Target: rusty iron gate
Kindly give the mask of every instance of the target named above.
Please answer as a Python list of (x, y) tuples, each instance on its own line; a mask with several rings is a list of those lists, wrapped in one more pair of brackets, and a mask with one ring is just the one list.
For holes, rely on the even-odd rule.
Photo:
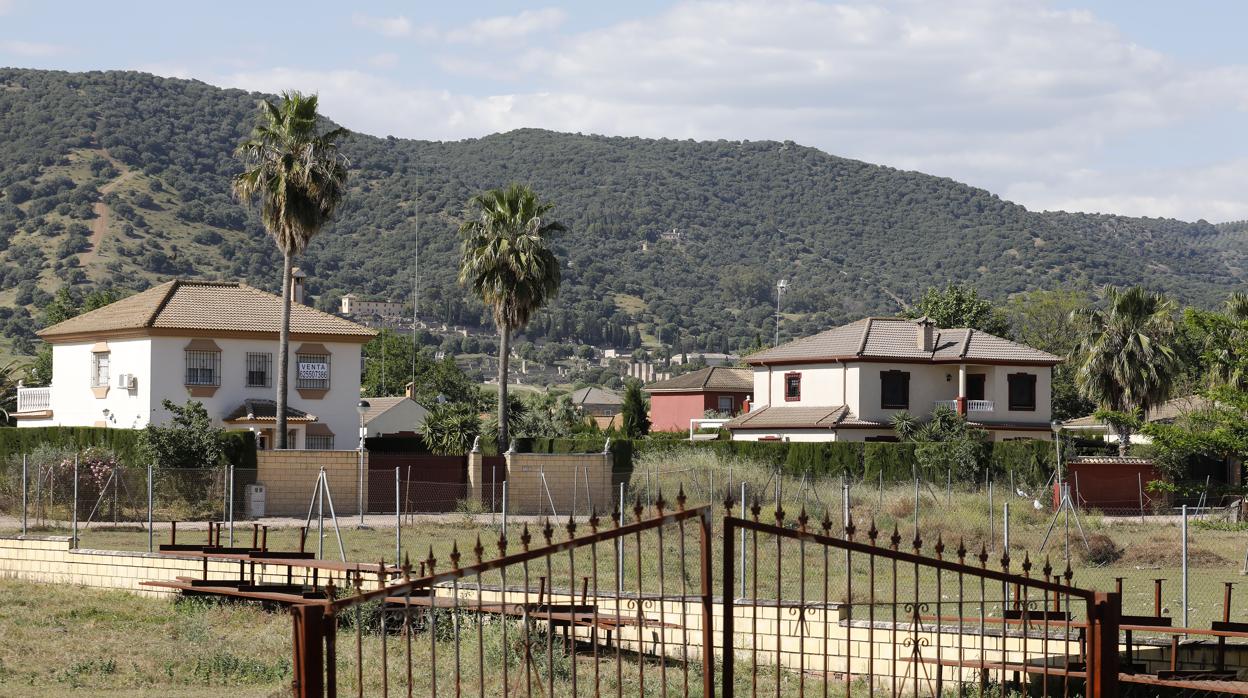
[[(1039, 571), (1025, 558), (1015, 573), (1007, 554), (991, 569), (986, 551), (949, 550), (939, 536), (926, 549), (918, 531), (903, 550), (900, 531), (883, 534), (872, 524), (861, 541), (852, 520), (836, 526), (827, 515), (815, 523), (804, 511), (791, 520), (778, 508), (764, 524), (756, 502), (748, 519), (726, 515), (722, 521), (722, 560), (713, 560), (711, 506), (686, 508), (683, 492), (672, 511), (660, 496), (650, 509), (635, 503), (630, 517), (543, 524), (534, 536), (527, 526), (517, 542), (502, 535), (491, 543), (498, 557), (488, 561), (480, 538), (464, 554), (457, 543), (442, 562), (431, 549), (425, 559), (394, 570), (380, 563), (369, 578), (358, 572), (328, 585), (327, 598), (292, 606), (295, 696), (378, 695), (702, 695), (828, 695), (833, 688), (848, 695), (971, 693), (986, 696), (1032, 691), (1035, 696), (1118, 696), (1120, 595), (1075, 588), (1069, 567), (1058, 573), (1047, 562)], [(712, 595), (716, 562), (723, 576), (719, 596)], [(734, 589), (743, 563), (749, 588)]]
[[(581, 523), (569, 520), (557, 529), (548, 521), (538, 531), (543, 543), (536, 548), (527, 525), (519, 539), (519, 552), (510, 552), (514, 543), (502, 535), (494, 544), (499, 556), (486, 562), (480, 538), (470, 551), (472, 561), (465, 565), (458, 545), (452, 548), (447, 565), (436, 559), (431, 549), (425, 561), (405, 562), (397, 581), (382, 571), (373, 579), (350, 575), (344, 595), (330, 583), (327, 601), (293, 605), (294, 689), (295, 696), (378, 695), (640, 695), (650, 691), (714, 694), (714, 662), (702, 662), (701, 649), (712, 646), (711, 506), (686, 509), (681, 495), (673, 512), (660, 497), (649, 512), (636, 503), (629, 523), (617, 511), (605, 527), (596, 515)], [(349, 651), (342, 652), (339, 637), (345, 633)]]
[[(950, 551), (938, 533), (926, 556), (921, 531), (915, 530), (906, 551), (897, 527), (885, 537), (872, 522), (862, 542), (851, 518), (838, 526), (826, 515), (816, 523), (803, 510), (789, 527), (782, 507), (769, 512), (775, 523), (760, 522), (761, 507), (756, 500), (747, 519), (732, 516), (733, 501), (727, 501), (722, 542), (724, 588), (731, 590), (738, 579), (750, 580), (738, 599), (726, 592), (722, 614), (722, 636), (735, 639), (738, 651), (723, 654), (723, 676), (736, 676), (738, 662), (748, 666), (750, 695), (782, 695), (782, 671), (771, 671), (769, 682), (760, 676), (760, 667), (783, 667), (792, 670), (798, 696), (806, 693), (808, 677), (815, 674), (821, 695), (827, 696), (831, 684), (842, 683), (844, 695), (966, 695), (1021, 695), (1110, 697), (1118, 695), (1118, 627), (1121, 610), (1120, 594), (1089, 591), (1070, 586), (1071, 568), (1057, 574), (1047, 560), (1040, 571), (1025, 557), (1015, 574), (1007, 551), (999, 561), (1000, 570), (990, 569), (987, 550), (970, 551), (960, 542)], [(733, 697), (734, 681), (724, 681), (721, 695)], [(737, 577), (739, 557), (745, 563), (745, 578)]]

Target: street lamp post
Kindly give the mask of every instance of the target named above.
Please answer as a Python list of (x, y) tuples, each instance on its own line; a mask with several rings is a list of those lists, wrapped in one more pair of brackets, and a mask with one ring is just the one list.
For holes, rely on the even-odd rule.
[(776, 311), (775, 342), (773, 346), (778, 346), (780, 342), (781, 305), (781, 298), (783, 294), (787, 289), (789, 283), (784, 279), (777, 280)]
[(1063, 468), (1060, 436), (1062, 425), (1060, 421), (1054, 420), (1051, 423), (1051, 427), (1054, 437), (1056, 456), (1056, 476), (1060, 493), (1063, 480)]
[(359, 516), (359, 528), (365, 528), (364, 487), (364, 455), (366, 431), (364, 417), (371, 404), (365, 400), (361, 400), (357, 406), (360, 419), (358, 450), (359, 454), (358, 467), (358, 487), (357, 491)]

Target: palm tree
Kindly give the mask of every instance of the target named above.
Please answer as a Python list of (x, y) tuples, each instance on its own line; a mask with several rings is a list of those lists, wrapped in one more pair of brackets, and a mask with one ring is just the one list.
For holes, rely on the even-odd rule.
[[(1174, 345), (1176, 305), (1171, 299), (1137, 286), (1124, 289), (1106, 285), (1099, 293), (1104, 309), (1077, 311), (1084, 315), (1090, 330), (1075, 352), (1077, 368), (1076, 382), (1081, 394), (1098, 404), (1102, 410), (1131, 414), (1146, 414), (1150, 408), (1166, 400), (1170, 395), (1180, 368)], [(1133, 429), (1124, 422), (1113, 426), (1119, 440), (1119, 453), (1125, 456)]]
[(498, 442), (501, 453), (508, 445), (507, 382), (511, 334), (526, 326), (533, 314), (556, 295), (561, 281), (559, 263), (549, 246), (549, 237), (566, 229), (561, 223), (545, 218), (553, 207), (552, 203), (541, 201), (528, 186), (513, 184), (506, 188), (490, 190), (473, 197), (468, 203), (465, 219), (460, 228), (462, 239), (459, 281), (473, 290), (490, 309), (499, 332), (498, 395)]
[(260, 118), (250, 137), (239, 145), (235, 153), (244, 163), (245, 170), (233, 179), (233, 190), (236, 196), (247, 203), (258, 199), (262, 222), (283, 256), (282, 279), (283, 310), (279, 340), (276, 398), (276, 447), (287, 448), (287, 405), (290, 313), (292, 301), (292, 261), (330, 219), (344, 197), (348, 162), (338, 151), (336, 141), (348, 131), (340, 128), (318, 133), (318, 96), (291, 91), (282, 93), (280, 104), (262, 100)]

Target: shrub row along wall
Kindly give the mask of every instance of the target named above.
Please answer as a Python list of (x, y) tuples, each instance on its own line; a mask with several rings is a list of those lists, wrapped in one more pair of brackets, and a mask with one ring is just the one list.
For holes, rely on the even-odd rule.
[[(746, 458), (779, 467), (792, 474), (833, 475), (847, 474), (856, 478), (898, 480), (910, 478), (919, 467), (914, 443), (815, 442), (705, 441), (695, 442), (653, 439), (634, 440), (612, 439), (610, 448), (615, 458), (616, 475), (631, 473), (634, 454), (639, 453), (678, 453), (688, 450), (708, 450), (721, 455)], [(1048, 441), (1020, 440), (978, 444), (978, 472), (987, 471), (995, 475), (1013, 473), (1020, 481), (1044, 483), (1052, 472), (1056, 458), (1054, 444)], [(557, 453), (600, 451), (604, 440), (564, 439), (530, 439), (516, 441), (518, 449), (522, 441), (534, 452)], [(922, 473), (928, 477), (945, 477), (943, 473)]]
[[(139, 447), (142, 430), (93, 427), (50, 426), (26, 428), (0, 428), (0, 463), (5, 463), (44, 446), (66, 449), (81, 450), (91, 447), (104, 447), (116, 454), (121, 462), (128, 465), (142, 465)], [(256, 467), (256, 446), (254, 434), (248, 431), (226, 431), (224, 448), (228, 462), (239, 468), (252, 469)]]

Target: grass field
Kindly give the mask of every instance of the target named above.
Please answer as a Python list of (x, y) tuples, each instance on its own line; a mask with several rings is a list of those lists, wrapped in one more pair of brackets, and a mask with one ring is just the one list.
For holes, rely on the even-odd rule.
[[(1046, 548), (1040, 546), (1053, 514), (1033, 508), (1031, 500), (1013, 496), (1010, 521), (1011, 571), (1020, 572), (1024, 559), (1030, 557), (1033, 577), (1041, 577), (1046, 558), (1059, 574), (1065, 567), (1068, 540), (1075, 586), (1111, 591), (1122, 576), (1125, 613), (1153, 613), (1153, 578), (1163, 578), (1163, 608), (1176, 624), (1182, 623), (1181, 553), (1180, 527), (1173, 517), (1107, 517), (1092, 511), (1072, 520), (1068, 539), (1064, 516), (1059, 521)], [(989, 553), (988, 567), (999, 570), (1002, 551), (1001, 501), (995, 501), (991, 517), (984, 493), (944, 488), (942, 482), (922, 487), (916, 519), (913, 485), (895, 484), (881, 491), (870, 483), (859, 483), (851, 489), (852, 513), (860, 542), (873, 520), (880, 531), (878, 543), (885, 547), (895, 525), (901, 537), (900, 549), (910, 551), (917, 525), (924, 553), (931, 555), (938, 535), (943, 540), (947, 559), (963, 541), (973, 564), (981, 546)], [(722, 460), (706, 452), (640, 456), (626, 498), (652, 502), (662, 492), (672, 508), (675, 491), (684, 487), (691, 505), (714, 500), (715, 535), (712, 570), (715, 593), (721, 594), (722, 499), (729, 488), (737, 495), (743, 479), (749, 493), (767, 496), (759, 519), (774, 523), (775, 478), (762, 463)], [(855, 603), (869, 601), (867, 556), (854, 557), (851, 576), (834, 553), (824, 574), (822, 552), (809, 545), (804, 552), (789, 541), (777, 552), (773, 537), (760, 536), (758, 588), (752, 586), (752, 571), (747, 568), (744, 597), (801, 599), (802, 568), (807, 569), (805, 599), (820, 599), (826, 578), (831, 600), (845, 600), (847, 578), (851, 577)], [(1247, 539), (1244, 525), (1194, 522), (1189, 533), (1188, 625), (1200, 628), (1221, 617), (1224, 583), (1241, 581)], [(497, 557), (501, 517), (454, 515), (419, 519), (402, 529), (403, 551), (417, 564), (432, 552), (439, 570), (448, 567), (453, 547), (461, 551), (461, 565), (473, 562), (472, 549), (480, 538), (486, 559)], [(788, 527), (805, 506), (814, 530), (826, 511), (840, 532), (840, 479), (781, 478), (780, 491)], [(697, 525), (690, 521), (685, 530), (685, 565), (680, 567), (679, 532), (671, 528), (662, 545), (665, 593), (698, 588)], [(395, 560), (394, 530), (388, 520), (371, 530), (356, 530), (353, 520), (343, 520), (342, 536), (347, 559), (360, 561)], [(658, 591), (659, 545), (650, 533), (640, 541), (630, 537), (624, 544), (624, 590), (635, 591), (640, 568), (644, 591)], [(81, 532), (81, 547), (146, 551), (148, 534), (139, 527), (117, 530), (94, 528)], [(589, 551), (581, 551), (572, 565), (565, 554), (552, 557), (550, 570), (556, 587), (578, 587), (591, 572)], [(613, 545), (598, 545), (598, 588), (610, 590), (617, 575)], [(270, 549), (296, 549), (296, 529), (270, 529)], [(935, 576), (925, 573), (918, 580), (919, 597), (935, 601)], [(877, 576), (877, 602), (890, 596), (890, 570)], [(324, 557), (339, 558), (337, 538), (327, 524)], [(519, 550), (521, 528), (514, 519), (507, 532), (510, 553)], [(1233, 620), (1248, 621), (1248, 608), (1241, 593), (1231, 611)], [(903, 575), (898, 580), (901, 595), (914, 598), (914, 575)], [(238, 523), (235, 541), (241, 545), (251, 542), (250, 525)], [(554, 522), (554, 541), (566, 540), (566, 515)], [(533, 548), (543, 543), (538, 522), (530, 525)], [(534, 564), (533, 585), (545, 572), (545, 562)], [(203, 532), (184, 532), (180, 541), (201, 540)], [(951, 579), (945, 578), (941, 601), (947, 602)], [(741, 596), (740, 571), (730, 593)], [(586, 533), (589, 527), (581, 520), (577, 533)], [(1089, 545), (1085, 548), (1079, 527), (1087, 534)], [(307, 549), (317, 549), (313, 533)]]

